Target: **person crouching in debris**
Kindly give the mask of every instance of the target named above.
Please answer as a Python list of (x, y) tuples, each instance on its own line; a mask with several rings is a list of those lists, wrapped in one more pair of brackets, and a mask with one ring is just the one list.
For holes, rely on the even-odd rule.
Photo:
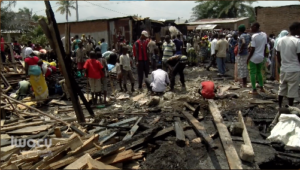
[(22, 81), (21, 80), (18, 84), (19, 87), (16, 93), (17, 94), (17, 98), (15, 99), (20, 100), (22, 100), (23, 99), (29, 95), (31, 90), (30, 89), (31, 86), (29, 81), (26, 81), (26, 77), (24, 77), (23, 76)]
[(131, 60), (128, 54), (127, 53), (128, 49), (127, 46), (123, 46), (122, 49), (122, 55), (120, 57), (120, 66), (123, 78), (123, 82), (125, 93), (127, 90), (127, 85), (126, 87), (127, 79), (128, 78), (129, 78), (131, 83), (131, 88), (132, 86), (131, 90), (132, 92), (136, 91), (134, 89), (134, 79), (133, 74), (131, 69), (132, 65)]
[(88, 79), (91, 90), (92, 100), (93, 104), (97, 104), (97, 100), (99, 96), (100, 98), (101, 86), (101, 80), (103, 73), (103, 69), (104, 69), (101, 63), (96, 59), (97, 57), (95, 52), (91, 50), (90, 55), (90, 59), (88, 59), (85, 63), (83, 67), (85, 70), (86, 76)]
[(187, 56), (183, 55), (176, 55), (174, 56), (169, 58), (166, 62), (167, 66), (169, 70), (170, 76), (171, 78), (170, 91), (172, 91), (174, 90), (175, 82), (175, 78), (178, 73), (180, 76), (180, 80), (182, 84), (182, 88), (185, 88), (185, 83), (184, 72), (183, 72), (186, 66), (188, 60)]
[(158, 64), (156, 70), (152, 72), (151, 77), (147, 78), (145, 81), (146, 87), (147, 85), (148, 92), (151, 92), (151, 94), (158, 93), (164, 93), (166, 89), (166, 88), (170, 83), (169, 77), (167, 72), (163, 70), (162, 69), (162, 65), (160, 64)]
[(59, 85), (60, 84), (62, 88), (63, 94), (61, 97), (61, 99), (66, 98), (68, 99), (66, 100), (70, 100), (71, 99), (70, 96), (67, 86), (65, 82), (65, 79), (63, 79), (59, 81)]
[(215, 100), (229, 98), (238, 98), (238, 95), (234, 93), (224, 94), (223, 93), (221, 89), (221, 93), (217, 94), (218, 90), (221, 88), (215, 86), (214, 82), (210, 81), (203, 81), (205, 82), (201, 82), (200, 87), (198, 91), (199, 94), (205, 99), (213, 99)]
[(205, 99), (215, 99), (216, 97), (215, 93), (217, 92), (217, 88), (215, 86), (214, 82), (210, 81), (203, 81), (205, 82), (201, 82), (200, 87), (198, 93)]

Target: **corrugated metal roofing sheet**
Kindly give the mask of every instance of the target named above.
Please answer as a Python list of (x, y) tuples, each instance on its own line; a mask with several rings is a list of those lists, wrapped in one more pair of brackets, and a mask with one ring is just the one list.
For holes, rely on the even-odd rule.
[(192, 22), (186, 24), (190, 25), (194, 25), (209, 24), (213, 24), (228, 23), (233, 23), (243, 20), (250, 18), (248, 17), (244, 17), (240, 18), (224, 18), (220, 19), (222, 18), (214, 19), (205, 19), (199, 20)]
[(218, 26), (216, 25), (200, 25), (196, 27), (196, 30), (211, 30), (215, 28), (216, 27)]

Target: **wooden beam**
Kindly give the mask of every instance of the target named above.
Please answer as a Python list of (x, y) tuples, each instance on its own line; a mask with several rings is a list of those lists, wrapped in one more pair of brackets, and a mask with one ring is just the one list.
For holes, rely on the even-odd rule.
[(184, 106), (188, 108), (189, 109), (194, 112), (195, 110), (195, 108), (186, 102), (184, 102)]
[(54, 130), (55, 135), (57, 138), (61, 138), (62, 136), (61, 132), (59, 127), (56, 127)]
[(129, 145), (132, 145), (133, 142), (139, 140), (139, 139), (143, 139), (143, 141), (148, 141), (148, 140), (153, 138), (153, 136), (162, 128), (158, 127), (154, 127), (150, 129), (149, 129), (130, 139), (129, 140), (121, 141), (107, 148), (103, 149), (96, 153), (92, 155), (90, 155), (94, 158), (102, 157), (107, 155), (117, 150), (122, 147)]
[[(63, 56), (64, 51), (61, 51), (59, 44), (60, 41), (56, 38), (56, 33), (54, 29), (54, 25), (52, 22), (49, 26), (50, 32), (53, 38), (54, 44), (57, 47), (54, 49), (57, 49), (56, 52), (60, 67), (62, 69), (62, 73), (64, 76), (66, 85), (69, 92), (70, 96), (75, 112), (77, 119), (78, 122), (85, 122), (85, 120), (81, 106), (79, 102), (79, 99), (77, 95), (76, 89), (74, 88), (74, 84), (72, 85), (71, 77), (72, 77), (70, 73), (66, 67), (65, 62)], [(72, 70), (71, 68), (70, 70)]]
[(68, 123), (56, 118), (57, 117), (52, 116), (41, 111), (37, 109), (27, 105), (8, 96), (4, 94), (1, 95), (1, 96), (6, 98), (9, 99), (9, 100), (19, 104), (28, 108), (34, 110), (39, 113), (50, 118), (62, 123), (65, 125), (69, 126), (69, 123)]
[(106, 164), (110, 164), (109, 165), (116, 163), (122, 162), (128, 160), (134, 156), (136, 154), (132, 151), (134, 150), (126, 150), (128, 151), (121, 152), (107, 157), (103, 158), (100, 159), (100, 161)]
[(123, 142), (125, 140), (131, 139), (129, 138), (133, 138), (132, 137), (135, 133), (139, 127), (138, 124), (142, 119), (144, 117), (140, 117), (135, 124), (131, 129), (129, 133), (123, 138)]
[(185, 135), (184, 133), (182, 124), (179, 117), (176, 117), (174, 118), (175, 122), (175, 127), (176, 137), (176, 141), (178, 145), (183, 146), (185, 145)]
[(116, 170), (117, 169), (121, 169), (110, 165), (106, 165), (103, 163), (99, 161), (89, 158), (87, 163), (88, 169), (112, 169)]
[(34, 126), (43, 124), (43, 121), (37, 121), (39, 122), (35, 122), (23, 124), (14, 126), (6, 127), (1, 128), (1, 132), (5, 132), (14, 130), (19, 129), (30, 126)]
[(250, 138), (248, 134), (247, 129), (245, 125), (243, 117), (241, 111), (239, 111), (238, 114), (238, 119), (240, 123), (241, 123), (243, 127), (243, 131), (242, 135), (244, 142), (246, 146), (242, 146), (240, 150), (240, 156), (242, 160), (247, 161), (252, 163), (254, 160), (254, 152)]
[(194, 115), (192, 115), (187, 112), (183, 111), (182, 113), (186, 118), (191, 125), (192, 123), (193, 128), (198, 136), (204, 139), (204, 140), (211, 150), (212, 149), (217, 148), (217, 147), (214, 142), (213, 140), (206, 131), (202, 123), (200, 123), (197, 119), (192, 116)]
[(72, 163), (63, 169), (86, 169), (87, 163), (89, 158), (92, 159), (90, 155), (90, 153), (89, 155), (88, 153), (84, 155)]
[(209, 108), (214, 120), (214, 122), (216, 126), (219, 133), (220, 138), (222, 143), (225, 154), (227, 158), (228, 164), (230, 169), (243, 169), (242, 166), (241, 161), (235, 149), (229, 132), (226, 125), (223, 123), (223, 119), (219, 110), (214, 100), (209, 99), (211, 100), (208, 100), (209, 104)]

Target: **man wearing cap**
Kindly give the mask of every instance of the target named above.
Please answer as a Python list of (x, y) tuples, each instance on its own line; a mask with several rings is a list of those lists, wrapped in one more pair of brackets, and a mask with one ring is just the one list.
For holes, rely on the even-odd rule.
[(149, 58), (147, 55), (147, 46), (149, 42), (150, 41), (146, 40), (149, 36), (147, 31), (142, 31), (140, 39), (139, 39), (134, 43), (133, 48), (133, 55), (134, 55), (137, 66), (138, 76), (138, 82), (139, 86), (138, 87), (140, 91), (142, 89), (143, 75), (144, 74), (145, 74), (145, 78), (148, 78), (149, 68), (149, 62), (150, 64)]
[(182, 83), (182, 87), (184, 90), (185, 86), (185, 83), (184, 70), (186, 66), (188, 60), (186, 56), (179, 54), (181, 55), (176, 55), (172, 57), (169, 58), (166, 63), (168, 68), (169, 68), (170, 72), (171, 83), (170, 86), (170, 91), (172, 91), (174, 90), (175, 82), (175, 78), (178, 73), (180, 77), (180, 82)]

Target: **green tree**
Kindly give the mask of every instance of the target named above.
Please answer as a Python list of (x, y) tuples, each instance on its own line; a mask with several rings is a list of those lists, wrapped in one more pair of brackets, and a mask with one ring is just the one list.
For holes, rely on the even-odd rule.
[(19, 8), (19, 12), (20, 14), (25, 16), (26, 20), (31, 21), (33, 16), (32, 8), (31, 11), (29, 8), (25, 7), (22, 8)]
[(230, 18), (245, 17), (249, 17), (251, 22), (255, 21), (255, 13), (254, 8), (250, 5), (254, 2), (252, 1), (242, 1), (238, 0), (230, 1), (218, 1), (215, 0), (211, 1), (197, 1), (198, 5), (197, 5), (192, 9), (193, 13), (192, 14), (192, 18), (195, 20), (209, 18)]
[(15, 7), (16, 3), (16, 1), (1, 1), (1, 29), (5, 30), (6, 29), (10, 29), (11, 24), (10, 24), (14, 17), (15, 17), (15, 13), (11, 11), (11, 7)]
[(66, 19), (68, 23), (68, 16), (72, 16), (71, 15), (70, 9), (75, 9), (76, 11), (76, 7), (74, 7), (75, 2), (71, 1), (62, 1), (62, 0), (56, 3), (56, 4), (60, 5), (58, 9), (57, 8), (56, 12), (60, 12), (60, 14), (66, 14)]

